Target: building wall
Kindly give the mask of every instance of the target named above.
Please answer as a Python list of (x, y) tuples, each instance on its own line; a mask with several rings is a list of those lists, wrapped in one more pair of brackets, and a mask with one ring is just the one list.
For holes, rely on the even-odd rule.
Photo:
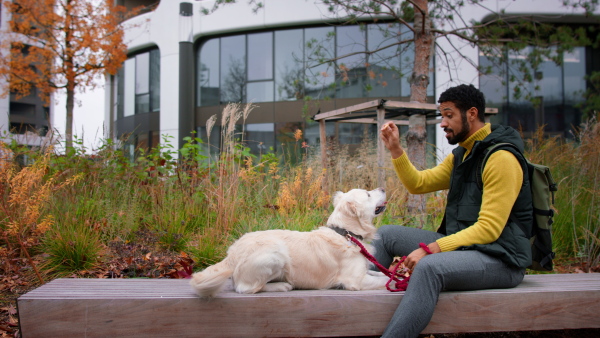
[[(47, 130), (51, 132), (53, 125), (52, 96), (50, 99), (50, 104), (46, 107), (41, 99), (36, 94), (34, 89), (29, 96), (17, 99), (13, 94), (0, 97), (0, 136), (9, 139), (14, 139), (20, 144), (35, 146), (40, 146), (49, 142), (51, 133), (46, 135)], [(11, 18), (8, 12), (4, 6), (4, 2), (0, 2), (0, 39), (7, 34), (9, 27), (8, 23)], [(25, 129), (23, 126), (29, 126), (36, 131), (12, 134), (10, 131), (16, 128)], [(3, 78), (0, 78), (0, 92), (3, 92), (8, 84)], [(0, 57), (9, 57), (9, 50), (0, 50)], [(11, 106), (13, 107), (12, 116), (11, 115)]]

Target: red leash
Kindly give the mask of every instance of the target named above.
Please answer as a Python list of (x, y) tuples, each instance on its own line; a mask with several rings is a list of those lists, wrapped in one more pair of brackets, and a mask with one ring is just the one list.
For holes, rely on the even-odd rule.
[[(391, 271), (385, 267), (380, 264), (366, 249), (359, 240), (350, 235), (347, 235), (348, 239), (360, 247), (360, 252), (371, 262), (383, 273), (390, 278), (386, 285), (387, 290), (393, 292), (406, 291), (410, 277), (411, 276), (405, 277), (401, 280), (397, 278), (397, 271), (400, 266), (406, 258), (404, 255)], [(425, 243), (419, 243), (419, 246), (428, 254), (432, 254), (431, 250), (427, 246)], [(396, 289), (392, 289), (389, 284), (394, 280)]]
[[(349, 235), (348, 234), (347, 238), (360, 247), (360, 252), (371, 262), (383, 273), (390, 278), (386, 285), (387, 290), (394, 292), (405, 291), (408, 285), (410, 277), (406, 277), (401, 280), (396, 277), (397, 271), (401, 263), (405, 260), (406, 256), (402, 257), (402, 258), (395, 267), (391, 271), (386, 268), (379, 263), (366, 249), (359, 240)], [(394, 280), (396, 289), (392, 289), (389, 284)]]

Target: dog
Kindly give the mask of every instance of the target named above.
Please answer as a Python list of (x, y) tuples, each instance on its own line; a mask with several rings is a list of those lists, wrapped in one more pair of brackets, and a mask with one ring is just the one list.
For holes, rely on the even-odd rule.
[(376, 229), (372, 220), (384, 211), (387, 203), (385, 189), (380, 188), (370, 191), (355, 188), (345, 193), (339, 191), (334, 194), (333, 201), (334, 209), (325, 226), (309, 232), (285, 230), (270, 230), (247, 233), (240, 238), (228, 249), (226, 258), (217, 264), (208, 267), (204, 270), (193, 274), (190, 284), (196, 293), (203, 298), (212, 298), (220, 291), (231, 276), (235, 291), (242, 294), (251, 294), (259, 292), (285, 292), (294, 289), (329, 289), (366, 290), (383, 289), (389, 279), (382, 273), (369, 270), (369, 262), (360, 252), (360, 248), (346, 236), (352, 236), (360, 241), (372, 253), (372, 248), (368, 243), (375, 239)]

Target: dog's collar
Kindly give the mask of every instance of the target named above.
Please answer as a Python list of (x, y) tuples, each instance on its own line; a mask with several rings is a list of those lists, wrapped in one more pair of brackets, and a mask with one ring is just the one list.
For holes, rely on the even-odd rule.
[(335, 226), (330, 225), (328, 227), (336, 232), (341, 235), (345, 237), (348, 235), (358, 239), (359, 240), (363, 240), (363, 237), (345, 229)]

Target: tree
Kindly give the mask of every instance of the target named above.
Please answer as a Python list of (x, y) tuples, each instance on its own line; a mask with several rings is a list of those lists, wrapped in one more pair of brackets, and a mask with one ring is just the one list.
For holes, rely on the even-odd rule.
[(9, 32), (4, 35), (9, 37), (0, 43), (1, 50), (9, 50), (11, 54), (0, 57), (0, 76), (5, 77), (9, 85), (4, 89), (3, 96), (12, 91), (19, 97), (27, 96), (35, 89), (41, 98), (48, 104), (51, 92), (64, 89), (66, 93), (66, 123), (65, 144), (68, 150), (73, 145), (73, 112), (76, 92), (95, 87), (94, 79), (104, 73), (115, 74), (126, 58), (126, 46), (123, 41), (124, 32), (120, 24), (128, 16), (135, 15), (137, 10), (127, 12), (125, 7), (113, 5), (114, 1), (106, 0), (16, 0), (3, 2), (11, 15), (9, 26)]

